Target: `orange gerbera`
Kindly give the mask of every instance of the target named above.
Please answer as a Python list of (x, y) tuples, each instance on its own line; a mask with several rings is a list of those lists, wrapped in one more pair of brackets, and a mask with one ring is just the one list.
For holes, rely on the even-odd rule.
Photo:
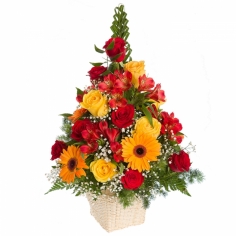
[(138, 170), (140, 172), (144, 170), (150, 170), (150, 166), (149, 162), (152, 161), (157, 161), (157, 155), (158, 157), (161, 153), (161, 145), (156, 139), (156, 138), (148, 134), (144, 133), (136, 133), (131, 137), (126, 137), (122, 140), (121, 145), (122, 143), (122, 156), (124, 159), (124, 161), (129, 163), (127, 168), (130, 168), (134, 170)]
[(81, 108), (79, 109), (78, 109), (75, 111), (74, 111), (73, 115), (68, 117), (69, 120), (73, 123), (74, 123), (80, 118), (87, 112), (87, 109)]
[(86, 176), (84, 169), (88, 169), (89, 167), (86, 165), (85, 160), (88, 157), (85, 155), (82, 156), (82, 155), (79, 148), (75, 146), (71, 145), (73, 146), (68, 146), (67, 150), (63, 149), (63, 153), (61, 154), (59, 163), (63, 164), (62, 165), (60, 173), (60, 177), (61, 177), (63, 181), (67, 182), (68, 184), (74, 181), (75, 175), (80, 178), (82, 175), (85, 176)]

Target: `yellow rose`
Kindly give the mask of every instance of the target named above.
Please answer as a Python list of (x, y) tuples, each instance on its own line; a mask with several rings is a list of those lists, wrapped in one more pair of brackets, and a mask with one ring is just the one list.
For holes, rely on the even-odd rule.
[(100, 117), (105, 116), (108, 112), (107, 97), (97, 90), (91, 90), (91, 91), (84, 95), (83, 98), (83, 102), (80, 103), (81, 107), (82, 107), (88, 110), (92, 115), (96, 117)]
[(95, 179), (99, 182), (106, 182), (111, 179), (112, 179), (115, 174), (117, 173), (116, 170), (116, 165), (110, 162), (107, 162), (103, 159), (98, 159), (98, 160), (91, 162), (90, 166), (90, 170), (94, 175)]
[(137, 88), (139, 87), (139, 76), (141, 76), (145, 74), (144, 65), (144, 61), (138, 61), (140, 62), (135, 61), (131, 61), (129, 62), (124, 65), (124, 69), (125, 71), (129, 71), (132, 75), (132, 83), (136, 89)]
[(153, 124), (153, 128), (151, 125), (146, 117), (147, 116), (143, 116), (136, 121), (135, 128), (134, 132), (139, 133), (144, 133), (149, 134), (155, 138), (157, 138), (159, 136), (161, 127), (161, 123), (157, 120), (158, 119), (152, 118)]

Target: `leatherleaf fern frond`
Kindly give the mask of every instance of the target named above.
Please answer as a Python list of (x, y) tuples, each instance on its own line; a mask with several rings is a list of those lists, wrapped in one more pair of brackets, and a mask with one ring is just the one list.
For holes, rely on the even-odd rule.
[(190, 169), (189, 172), (183, 172), (181, 176), (184, 180), (190, 184), (196, 183), (194, 182), (196, 181), (198, 181), (196, 182), (201, 183), (204, 179), (205, 178), (203, 174), (200, 170), (196, 169)]
[(116, 12), (115, 13), (113, 17), (114, 21), (113, 19), (112, 26), (109, 28), (111, 29), (113, 33), (112, 38), (119, 37), (123, 38), (126, 42), (126, 55), (124, 61), (125, 64), (129, 58), (129, 62), (130, 61), (133, 59), (130, 57), (132, 50), (130, 47), (130, 45), (127, 40), (130, 34), (129, 31), (129, 27), (127, 26), (128, 22), (129, 22), (127, 18), (126, 19), (127, 14), (124, 10), (124, 5), (117, 6), (114, 11)]
[(48, 192), (44, 193), (47, 194), (53, 191), (65, 189), (69, 189), (68, 188), (69, 185), (67, 183), (63, 182), (59, 179), (57, 180), (56, 181), (53, 185)]
[(62, 123), (61, 130), (62, 130), (64, 134), (57, 136), (57, 139), (62, 141), (67, 142), (71, 140), (71, 136), (70, 138), (71, 132), (71, 126), (72, 124), (70, 120), (69, 120), (65, 117), (62, 118)]
[(176, 172), (167, 172), (169, 173), (165, 173), (165, 175), (160, 176), (159, 181), (161, 186), (162, 185), (165, 189), (165, 190), (169, 192), (170, 191), (174, 191), (179, 190), (180, 192), (189, 196), (191, 196), (187, 190), (187, 185), (183, 178), (180, 178), (180, 174)]

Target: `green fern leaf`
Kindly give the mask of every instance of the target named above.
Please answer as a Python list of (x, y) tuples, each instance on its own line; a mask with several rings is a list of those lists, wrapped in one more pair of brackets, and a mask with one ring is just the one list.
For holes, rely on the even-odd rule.
[(54, 184), (49, 191), (45, 193), (45, 195), (53, 191), (60, 190), (61, 190), (67, 187), (67, 184), (60, 181), (55, 182)]

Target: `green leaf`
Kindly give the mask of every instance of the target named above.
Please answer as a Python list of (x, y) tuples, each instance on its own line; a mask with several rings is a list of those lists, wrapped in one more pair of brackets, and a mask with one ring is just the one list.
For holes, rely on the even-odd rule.
[(122, 53), (120, 53), (114, 56), (115, 57), (110, 57), (111, 61), (115, 61), (118, 57), (119, 58)]
[(111, 72), (108, 70), (107, 70), (100, 75), (104, 76), (107, 75)]
[(180, 146), (178, 145), (174, 145), (173, 148), (176, 152), (180, 152), (181, 150)]
[(153, 121), (152, 116), (149, 110), (143, 105), (142, 106), (142, 110), (145, 115), (147, 118), (151, 126), (154, 127), (153, 125)]
[(158, 118), (158, 112), (154, 110), (154, 107), (153, 109), (152, 104), (148, 104), (148, 106), (150, 109), (152, 113), (155, 117), (156, 118)]
[(100, 49), (95, 45), (94, 44), (95, 51), (99, 53), (104, 53), (105, 51)]
[(96, 66), (100, 66), (105, 63), (99, 63), (101, 62), (95, 63), (91, 62), (89, 63), (96, 67)]
[(49, 191), (45, 193), (45, 195), (53, 191), (57, 190), (61, 190), (65, 188), (66, 188), (67, 184), (63, 182), (58, 181), (54, 183), (54, 184)]
[(60, 114), (60, 116), (66, 117), (66, 118), (70, 116), (72, 116), (72, 114), (68, 113), (62, 113), (64, 114)]
[(124, 63), (122, 61), (120, 62), (119, 63), (121, 67), (124, 67)]
[(144, 104), (145, 96), (145, 94), (143, 93), (137, 93), (139, 94), (135, 94), (134, 98), (133, 96), (133, 101), (132, 102), (134, 105), (135, 107), (136, 105), (137, 109)]
[(124, 171), (125, 167), (122, 162), (118, 164), (120, 172), (121, 175)]
[(71, 140), (65, 143), (67, 144), (65, 145), (69, 146), (74, 144), (78, 142), (74, 140)]
[(82, 95), (84, 92), (78, 88), (76, 86), (77, 91), (77, 95)]
[(132, 86), (130, 89), (125, 91), (124, 94), (124, 98), (125, 98), (129, 101), (131, 101), (134, 93), (134, 89)]
[(112, 50), (114, 47), (114, 43), (113, 39), (109, 45), (108, 45), (106, 49), (108, 50)]
[(167, 163), (165, 160), (160, 159), (158, 163), (157, 164), (158, 168), (163, 171), (166, 169)]

